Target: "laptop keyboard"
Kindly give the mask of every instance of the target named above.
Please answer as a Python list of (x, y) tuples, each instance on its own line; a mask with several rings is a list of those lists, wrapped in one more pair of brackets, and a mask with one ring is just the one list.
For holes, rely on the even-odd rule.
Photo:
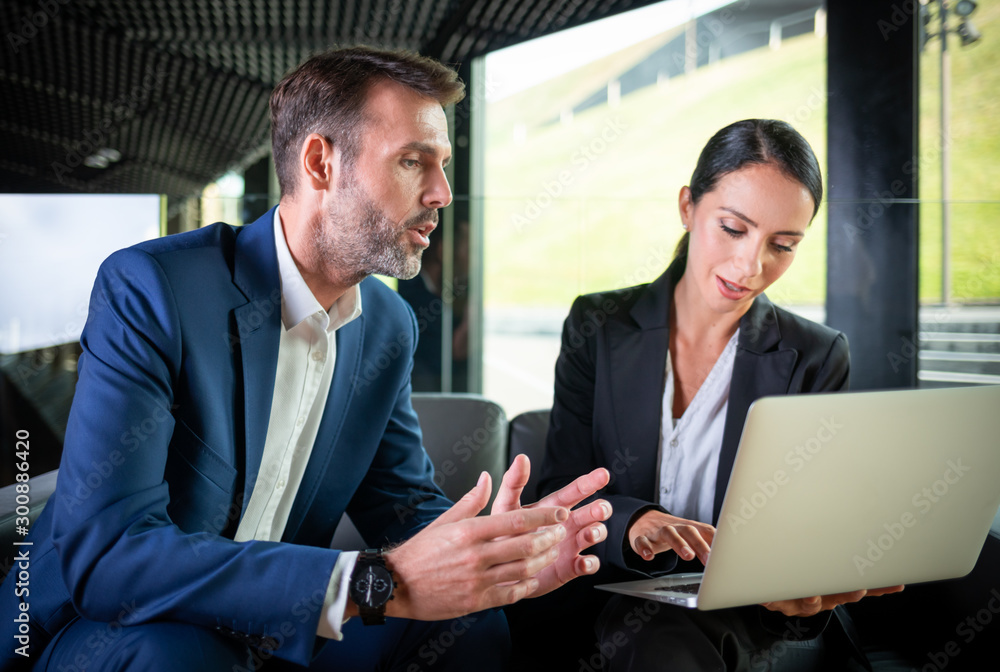
[(700, 588), (700, 583), (691, 583), (687, 584), (684, 584), (656, 587), (655, 590), (662, 591), (666, 591), (687, 594), (697, 595)]

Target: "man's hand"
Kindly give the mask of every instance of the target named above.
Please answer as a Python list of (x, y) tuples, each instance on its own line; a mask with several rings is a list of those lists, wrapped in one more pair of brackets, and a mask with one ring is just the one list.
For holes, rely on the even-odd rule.
[(823, 611), (830, 610), (841, 604), (857, 602), (866, 596), (876, 596), (903, 591), (904, 586), (899, 585), (891, 587), (856, 591), (851, 592), (806, 598), (768, 602), (760, 605), (772, 611), (778, 611), (789, 617), (807, 617), (815, 615)]
[(571, 517), (566, 507), (550, 506), (518, 510), (481, 517), (475, 516), (487, 506), (492, 489), (490, 476), (484, 471), (477, 485), (452, 507), (411, 539), (385, 554), (386, 563), (398, 583), (393, 599), (386, 606), (386, 615), (419, 620), (443, 620), (515, 602), (539, 590), (540, 580), (535, 577), (557, 560), (559, 552), (558, 544), (566, 537), (566, 528), (561, 524)]
[[(593, 555), (581, 556), (581, 551), (607, 538), (607, 531), (602, 522), (611, 516), (612, 508), (608, 501), (598, 500), (572, 511), (568, 519), (561, 527), (566, 529), (565, 538), (560, 542), (558, 559), (537, 575), (538, 586), (529, 592), (528, 597), (537, 597), (560, 587), (576, 577), (595, 573), (599, 568), (599, 560)], [(520, 496), (530, 476), (530, 463), (526, 456), (518, 455), (504, 476), (492, 509), (492, 513), (509, 515), (509, 512), (538, 510), (553, 506), (571, 508), (609, 484), (610, 475), (606, 469), (600, 468), (578, 478), (560, 490), (545, 497), (535, 504), (520, 506)]]
[(715, 529), (712, 525), (676, 517), (656, 510), (650, 510), (640, 516), (629, 529), (628, 535), (630, 546), (639, 556), (648, 561), (652, 560), (656, 554), (673, 549), (683, 560), (690, 560), (697, 556), (703, 564), (707, 563), (711, 544), (714, 538)]

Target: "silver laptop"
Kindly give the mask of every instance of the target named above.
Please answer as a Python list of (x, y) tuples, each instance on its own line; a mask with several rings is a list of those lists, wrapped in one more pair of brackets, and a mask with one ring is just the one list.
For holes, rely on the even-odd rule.
[(703, 574), (679, 574), (653, 579), (596, 586), (602, 589), (705, 610), (959, 577), (972, 571), (1000, 505), (1000, 386), (783, 396), (759, 399), (750, 407), (709, 558)]

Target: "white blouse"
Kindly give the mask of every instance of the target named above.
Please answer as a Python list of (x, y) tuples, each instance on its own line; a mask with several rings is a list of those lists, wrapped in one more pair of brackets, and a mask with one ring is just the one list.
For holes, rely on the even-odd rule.
[(727, 344), (691, 403), (679, 419), (673, 419), (674, 378), (669, 350), (666, 361), (666, 380), (662, 404), (658, 478), (659, 503), (672, 515), (711, 524), (713, 515), (719, 456), (721, 449), (731, 381), (739, 332), (738, 328)]

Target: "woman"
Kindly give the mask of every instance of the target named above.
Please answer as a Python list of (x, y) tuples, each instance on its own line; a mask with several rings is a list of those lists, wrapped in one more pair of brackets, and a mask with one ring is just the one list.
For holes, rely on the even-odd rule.
[[(761, 396), (842, 390), (849, 384), (849, 352), (845, 335), (774, 306), (762, 293), (787, 271), (823, 198), (819, 165), (808, 143), (787, 123), (770, 120), (744, 120), (723, 128), (705, 145), (689, 185), (680, 189), (679, 208), (684, 234), (670, 268), (651, 284), (577, 298), (565, 323), (541, 485), (542, 492), (552, 492), (594, 468), (604, 465), (613, 477), (603, 496), (614, 506), (606, 543), (596, 547), (603, 568), (599, 581), (638, 578), (706, 560), (749, 404)], [(863, 597), (863, 592), (770, 603), (760, 606), (703, 613), (655, 603), (655, 615), (633, 611), (645, 603), (620, 596), (612, 598), (597, 621), (601, 646), (592, 650), (605, 669), (751, 669), (781, 647), (785, 665), (807, 670), (809, 655), (829, 655), (832, 642), (816, 638), (827, 626), (834, 606)], [(604, 600), (579, 588), (564, 602)], [(827, 632), (843, 635), (839, 622)]]

